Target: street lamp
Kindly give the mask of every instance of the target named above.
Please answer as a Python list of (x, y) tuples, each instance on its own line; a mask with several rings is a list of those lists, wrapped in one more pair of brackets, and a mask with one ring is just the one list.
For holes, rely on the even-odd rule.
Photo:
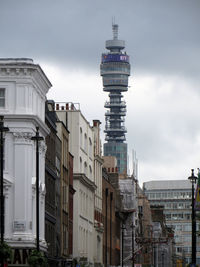
[(39, 245), (39, 141), (41, 141), (45, 139), (39, 135), (39, 127), (36, 127), (36, 135), (30, 139), (36, 141), (36, 247), (38, 252), (40, 250)]
[[(1, 182), (0, 186), (1, 198), (1, 244), (3, 247), (4, 237), (4, 203), (3, 186), (3, 180), (4, 160), (4, 142), (3, 133), (7, 131), (9, 131), (9, 129), (8, 127), (4, 127), (4, 116), (0, 116), (0, 158), (1, 156), (0, 164)], [(1, 259), (1, 266), (5, 265), (4, 264), (4, 259)]]
[(134, 226), (135, 228), (133, 221), (130, 227), (132, 228), (132, 267), (134, 267)]
[(122, 228), (121, 226), (122, 234), (122, 267), (123, 267), (124, 253), (124, 231), (126, 228), (123, 222), (122, 224)]
[(105, 220), (105, 267), (107, 267), (108, 258), (107, 257), (107, 244), (108, 238), (107, 240), (108, 226), (108, 221), (107, 223), (108, 217), (108, 192), (109, 194), (108, 189), (107, 187), (105, 191), (106, 201), (106, 205), (105, 210), (106, 208), (105, 213), (106, 213), (105, 216), (106, 217)]
[(193, 263), (195, 267), (196, 265), (196, 220), (195, 216), (194, 201), (194, 185), (196, 182), (197, 178), (198, 177), (194, 176), (194, 169), (191, 170), (192, 173), (190, 177), (187, 178), (191, 181), (192, 185), (192, 265)]

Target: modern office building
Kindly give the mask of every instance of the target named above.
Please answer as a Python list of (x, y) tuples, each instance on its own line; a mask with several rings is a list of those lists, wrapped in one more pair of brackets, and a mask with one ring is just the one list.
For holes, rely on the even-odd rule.
[[(145, 194), (150, 202), (151, 205), (160, 205), (164, 206), (164, 212), (166, 220), (166, 224), (174, 229), (174, 233), (176, 258), (173, 260), (177, 262), (181, 260), (186, 263), (189, 263), (191, 260), (191, 251), (192, 247), (191, 232), (191, 215), (192, 211), (191, 206), (191, 200), (192, 196), (191, 183), (187, 180), (164, 180), (162, 181), (152, 181), (143, 183), (143, 189)], [(200, 263), (200, 241), (197, 235), (197, 264)], [(199, 225), (197, 225), (197, 229), (199, 229)]]
[(126, 105), (125, 101), (121, 101), (123, 97), (122, 92), (126, 92), (128, 89), (128, 78), (130, 74), (130, 70), (129, 57), (123, 50), (125, 47), (125, 42), (118, 39), (118, 27), (117, 23), (112, 25), (113, 31), (113, 40), (106, 40), (106, 48), (110, 52), (102, 54), (100, 70), (101, 70), (101, 75), (103, 79), (103, 89), (105, 92), (109, 92), (109, 100), (105, 104), (105, 108), (109, 109), (105, 114), (105, 131), (106, 135), (105, 140), (108, 142), (104, 144), (104, 156), (115, 156), (117, 159), (117, 164), (118, 170), (120, 174), (127, 174), (127, 143), (125, 143), (126, 138), (125, 137), (126, 129), (124, 124), (125, 120), (126, 110)]

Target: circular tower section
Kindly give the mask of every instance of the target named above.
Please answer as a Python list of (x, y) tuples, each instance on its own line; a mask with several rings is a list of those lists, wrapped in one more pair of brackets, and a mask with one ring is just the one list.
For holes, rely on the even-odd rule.
[(106, 40), (106, 48), (110, 52), (102, 54), (100, 70), (101, 70), (101, 75), (103, 79), (103, 90), (109, 93), (109, 101), (106, 101), (104, 107), (109, 110), (105, 113), (105, 128), (104, 132), (106, 133), (105, 141), (108, 141), (104, 145), (104, 155), (107, 156), (111, 155), (117, 157), (117, 165), (119, 173), (127, 173), (127, 145), (128, 144), (124, 143), (126, 139), (125, 134), (127, 131), (125, 127), (126, 105), (125, 101), (122, 100), (123, 96), (122, 93), (128, 91), (128, 78), (130, 75), (130, 71), (129, 56), (123, 50), (125, 47), (125, 42), (122, 40), (118, 40), (118, 27), (117, 23), (112, 25), (113, 31), (113, 40)]

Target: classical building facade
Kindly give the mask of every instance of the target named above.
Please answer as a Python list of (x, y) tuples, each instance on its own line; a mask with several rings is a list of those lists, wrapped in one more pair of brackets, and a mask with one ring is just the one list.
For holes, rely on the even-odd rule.
[(67, 259), (70, 259), (69, 246), (68, 239), (69, 241), (69, 193), (70, 187), (69, 170), (70, 166), (69, 141), (69, 132), (66, 126), (63, 122), (59, 120), (59, 116), (58, 119), (56, 123), (57, 127), (57, 134), (59, 138), (61, 141), (61, 159), (59, 163), (58, 161), (58, 166), (60, 162), (60, 196), (61, 202), (60, 201), (61, 208), (60, 206), (61, 211), (60, 214), (61, 236), (60, 243), (61, 261), (66, 263)]
[(56, 103), (56, 112), (59, 119), (66, 126), (70, 133), (69, 146), (69, 151), (74, 157), (74, 166), (73, 170), (74, 188), (76, 191), (74, 195), (73, 231), (73, 257), (82, 262), (86, 262), (93, 265), (94, 263), (94, 203), (96, 186), (94, 180), (94, 148), (93, 129), (82, 114), (78, 105), (71, 103)]
[(104, 228), (103, 228), (102, 201), (102, 167), (103, 163), (101, 146), (100, 133), (100, 124), (101, 124), (99, 120), (93, 120), (93, 139), (94, 147), (93, 151), (94, 155), (94, 182), (96, 187), (95, 191), (94, 210), (94, 243), (97, 247), (94, 247), (94, 265), (97, 266), (102, 266), (103, 264), (103, 234)]
[[(26, 262), (27, 248), (35, 248), (36, 244), (35, 240), (36, 234), (36, 154), (36, 146), (35, 141), (31, 140), (31, 137), (35, 136), (37, 125), (39, 129), (40, 136), (44, 137), (48, 134), (49, 130), (45, 123), (45, 106), (46, 96), (51, 84), (40, 66), (36, 64), (30, 59), (0, 59), (0, 93), (1, 97), (0, 106), (0, 115), (3, 115), (5, 119), (5, 125), (10, 129), (5, 135), (4, 157), (5, 161), (4, 170), (4, 185), (5, 207), (5, 239), (19, 256), (15, 263)], [(45, 154), (46, 148), (45, 141), (40, 141), (39, 152), (39, 162), (40, 166), (39, 181), (40, 190), (39, 199), (39, 221), (40, 229), (39, 233), (41, 249), (46, 250), (47, 246), (45, 239), (44, 225), (45, 223)], [(24, 259), (20, 258), (19, 250), (24, 250)]]

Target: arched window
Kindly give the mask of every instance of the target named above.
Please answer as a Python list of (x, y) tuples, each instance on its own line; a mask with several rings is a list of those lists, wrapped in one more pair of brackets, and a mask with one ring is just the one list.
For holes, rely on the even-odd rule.
[(89, 166), (89, 175), (91, 179), (92, 177), (92, 168), (93, 167)]
[(99, 235), (97, 235), (97, 261), (99, 262), (100, 261), (100, 257), (101, 245), (101, 239)]
[(89, 140), (89, 156), (92, 157), (92, 142), (90, 137)]
[(84, 137), (84, 149), (87, 153), (87, 144), (88, 146), (87, 141), (87, 134), (85, 134)]
[(84, 172), (87, 177), (87, 164), (88, 163), (84, 162)]
[(84, 146), (83, 145), (83, 137), (82, 128), (80, 126), (80, 147)]
[(82, 172), (82, 158), (80, 156), (80, 172)]

